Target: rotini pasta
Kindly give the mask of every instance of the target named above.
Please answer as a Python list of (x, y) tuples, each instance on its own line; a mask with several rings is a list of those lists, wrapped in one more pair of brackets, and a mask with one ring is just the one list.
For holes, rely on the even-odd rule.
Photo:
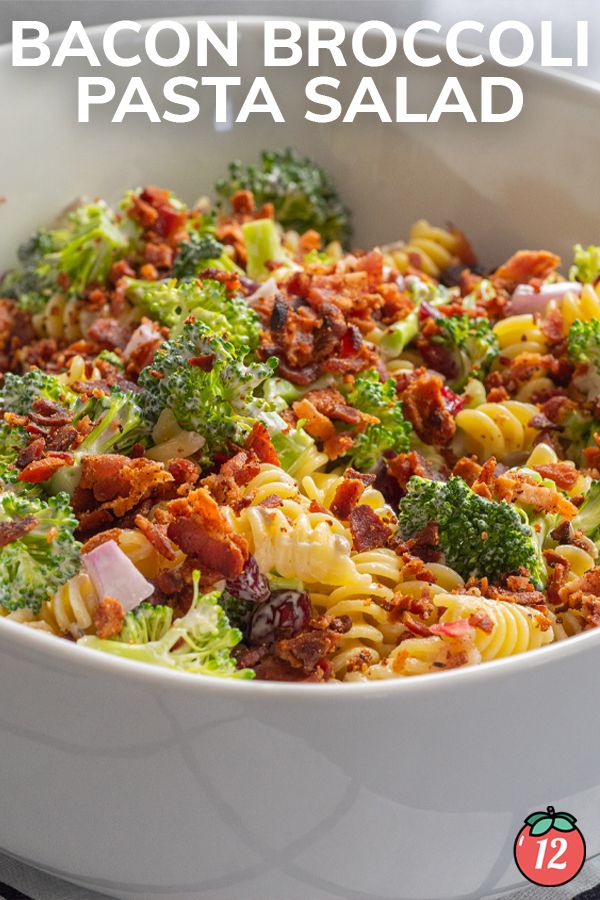
[[(574, 292), (568, 292), (563, 298), (560, 304), (560, 312), (562, 317), (563, 327), (563, 332), (566, 336), (572, 324), (576, 321), (588, 321), (600, 318), (600, 296), (598, 292), (598, 288), (586, 283), (582, 288), (579, 296)], [(550, 307), (556, 308), (556, 303), (554, 300)]]
[(411, 227), (407, 241), (388, 245), (383, 248), (385, 262), (403, 272), (410, 267), (418, 269), (431, 276), (436, 277), (455, 260), (460, 244), (460, 238), (448, 230), (430, 225), (425, 219), (420, 219)]
[(466, 453), (474, 453), (483, 460), (493, 456), (502, 461), (511, 454), (529, 450), (539, 432), (529, 424), (538, 409), (535, 405), (518, 401), (508, 401), (496, 403), (483, 403), (475, 409), (463, 409), (456, 416), (456, 425)]

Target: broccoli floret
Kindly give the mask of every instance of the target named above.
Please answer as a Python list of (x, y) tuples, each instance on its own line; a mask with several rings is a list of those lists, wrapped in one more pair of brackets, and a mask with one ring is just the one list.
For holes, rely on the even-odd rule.
[(268, 263), (279, 263), (283, 265), (289, 265), (290, 261), (283, 249), (280, 236), (275, 223), (272, 219), (264, 218), (247, 222), (242, 227), (247, 256), (247, 273), (250, 278), (257, 280), (263, 280), (271, 276), (271, 272)]
[(145, 443), (151, 428), (143, 416), (136, 394), (113, 387), (110, 393), (79, 400), (73, 410), (73, 423), (76, 424), (87, 417), (94, 425), (74, 451), (75, 464), (60, 468), (49, 480), (48, 485), (52, 493), (63, 491), (72, 495), (79, 483), (81, 459), (85, 456), (113, 453), (127, 455), (136, 443)]
[(571, 525), (575, 531), (581, 531), (586, 536), (592, 540), (597, 541), (600, 536), (600, 481), (592, 481), (584, 501), (575, 517), (571, 521)]
[(163, 409), (169, 409), (183, 429), (198, 433), (205, 438), (202, 462), (210, 463), (215, 453), (226, 448), (229, 442), (242, 443), (264, 401), (258, 402), (254, 392), (272, 373), (277, 360), (270, 360), (266, 363), (246, 362), (232, 343), (212, 333), (201, 322), (187, 322), (177, 338), (163, 343), (156, 353), (152, 364), (141, 372), (138, 383), (142, 389), (139, 402), (148, 421), (156, 422)]
[(67, 495), (61, 494), (46, 501), (9, 492), (0, 493), (0, 526), (14, 524), (15, 539), (3, 546), (0, 555), (0, 604), (10, 611), (26, 607), (37, 613), (42, 602), (61, 585), (78, 572), (80, 567), (80, 544), (74, 539), (74, 532), (78, 524)]
[(201, 597), (198, 592), (198, 573), (194, 573), (194, 597), (190, 611), (172, 624), (167, 624), (169, 616), (164, 607), (150, 607), (147, 603), (127, 617), (123, 631), (116, 638), (105, 640), (91, 636), (80, 639), (79, 644), (123, 657), (186, 672), (225, 677), (254, 678), (254, 671), (247, 669), (237, 670), (230, 652), (243, 638), (239, 629), (232, 628), (223, 610), (219, 605), (220, 593), (216, 591)]
[(137, 608), (126, 615), (122, 630), (114, 639), (127, 644), (146, 644), (150, 642), (159, 641), (167, 632), (172, 625), (173, 611), (171, 607), (142, 602)]
[(128, 244), (127, 238), (121, 230), (114, 214), (101, 200), (95, 203), (83, 205), (68, 213), (63, 222), (53, 229), (41, 230), (21, 246), (18, 253), (21, 267), (7, 274), (2, 282), (2, 290), (5, 295), (15, 298), (23, 307), (34, 313), (42, 310), (54, 292), (81, 294), (89, 285), (103, 282), (116, 259), (124, 252)]
[(442, 346), (450, 355), (454, 372), (450, 385), (454, 391), (461, 391), (469, 377), (484, 378), (500, 351), (498, 340), (492, 329), (490, 322), (487, 318), (475, 318), (465, 315), (454, 315), (437, 319), (436, 324), (441, 331), (430, 337), (431, 342)]
[(288, 149), (284, 151), (263, 151), (259, 165), (245, 165), (238, 161), (230, 163), (228, 176), (219, 180), (216, 185), (216, 192), (221, 199), (226, 201), (241, 188), (252, 191), (257, 205), (272, 203), (278, 220), (282, 226), (302, 233), (309, 229), (314, 229), (319, 232), (325, 243), (339, 239), (345, 245), (351, 236), (350, 214), (340, 200), (336, 189), (329, 175), (311, 159), (301, 157), (292, 150)]
[(569, 330), (568, 339), (568, 352), (571, 359), (578, 363), (585, 363), (593, 365), (600, 370), (600, 320), (592, 319), (588, 321), (575, 320)]
[(579, 244), (573, 247), (574, 257), (574, 261), (569, 272), (569, 278), (572, 280), (577, 280), (583, 283), (594, 283), (600, 276), (600, 246), (591, 245), (586, 249)]
[(486, 577), (493, 581), (502, 575), (517, 571), (521, 567), (526, 568), (535, 584), (542, 585), (544, 575), (543, 567), (536, 540), (524, 513), (505, 501), (497, 502), (486, 499), (473, 492), (460, 477), (451, 477), (448, 482), (435, 482), (413, 475), (408, 484), (408, 492), (399, 505), (399, 534), (404, 540), (413, 537), (431, 523), (437, 523), (439, 534), (439, 547), (449, 565), (465, 579), (471, 576)]
[(0, 421), (0, 490), (4, 490), (8, 486), (17, 485), (19, 471), (16, 466), (16, 461), (20, 451), (26, 447), (29, 441), (29, 436), (24, 429), (16, 426), (9, 426), (5, 421)]
[(203, 323), (214, 333), (227, 338), (236, 348), (246, 351), (255, 349), (258, 345), (260, 334), (260, 319), (242, 298), (229, 296), (222, 284), (211, 279), (178, 283), (173, 279), (163, 281), (153, 282), (138, 280), (129, 280), (125, 295), (135, 306), (155, 320), (171, 328), (171, 337), (176, 337), (181, 331), (185, 320), (190, 316)]
[(0, 409), (22, 415), (27, 415), (31, 410), (34, 400), (39, 398), (56, 403), (68, 409), (72, 407), (78, 396), (65, 385), (55, 376), (34, 368), (22, 375), (11, 373), (6, 373), (0, 389)]
[(193, 230), (188, 241), (182, 241), (178, 246), (178, 251), (172, 269), (172, 276), (178, 280), (194, 278), (202, 270), (208, 268), (217, 268), (229, 271), (241, 271), (225, 251), (225, 246), (221, 243), (210, 233), (199, 233)]
[(404, 419), (401, 402), (397, 399), (395, 381), (391, 378), (382, 383), (376, 370), (372, 369), (363, 372), (356, 377), (353, 388), (348, 395), (348, 402), (361, 411), (376, 417), (380, 420), (378, 424), (370, 424), (356, 438), (350, 453), (352, 465), (361, 470), (371, 469), (382, 457), (387, 450), (395, 453), (406, 452), (409, 448), (411, 425)]

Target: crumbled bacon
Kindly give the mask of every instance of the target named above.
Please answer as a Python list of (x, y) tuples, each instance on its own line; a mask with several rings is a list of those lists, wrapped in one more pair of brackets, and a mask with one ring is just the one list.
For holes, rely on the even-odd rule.
[(531, 505), (536, 509), (551, 513), (557, 513), (567, 519), (573, 518), (577, 512), (577, 507), (558, 491), (535, 482), (520, 473), (501, 475), (495, 480), (494, 491), (497, 498), (511, 502), (518, 500), (523, 503)]
[(216, 502), (204, 488), (198, 488), (183, 498), (172, 501), (167, 506), (171, 521), (167, 529), (168, 536), (186, 555), (195, 557), (200, 563), (221, 572), (226, 578), (232, 578), (240, 575), (249, 554), (247, 542), (241, 537), (235, 534), (220, 510)]
[(353, 539), (354, 549), (360, 552), (372, 549), (386, 545), (391, 533), (391, 526), (384, 522), (370, 506), (363, 504), (354, 507), (349, 516), (349, 524)]
[(416, 433), (424, 442), (440, 446), (446, 446), (452, 439), (456, 430), (456, 425), (452, 415), (445, 405), (443, 394), (443, 381), (441, 377), (419, 369), (414, 373), (402, 395), (404, 414), (411, 423)]
[(123, 350), (126, 348), (131, 336), (131, 331), (126, 327), (113, 318), (103, 318), (101, 317), (96, 319), (88, 329), (88, 338), (97, 343), (101, 349), (113, 350), (117, 348)]
[(29, 515), (22, 517), (0, 522), (0, 548), (1, 548), (19, 539), (31, 531), (37, 526), (38, 522), (37, 518), (33, 515)]
[(408, 482), (412, 476), (418, 476), (426, 478), (434, 478), (436, 474), (429, 463), (416, 451), (412, 451), (405, 453), (401, 453), (389, 459), (385, 460), (388, 472), (394, 477), (402, 490), (406, 490)]
[(94, 614), (94, 624), (97, 636), (102, 639), (109, 639), (120, 633), (122, 629), (125, 617), (125, 611), (120, 601), (115, 598), (108, 596), (104, 596), (99, 602)]
[(152, 522), (139, 513), (135, 518), (135, 525), (159, 554), (165, 559), (172, 561), (176, 559), (176, 554), (171, 543), (166, 536), (162, 528)]
[(492, 282), (496, 288), (500, 288), (510, 291), (514, 290), (518, 285), (528, 283), (534, 279), (544, 280), (557, 269), (561, 261), (557, 255), (545, 250), (536, 251), (522, 250), (515, 253), (510, 259), (497, 269), (491, 277)]
[[(102, 510), (109, 511), (119, 519), (144, 499), (149, 498), (156, 489), (173, 481), (172, 477), (162, 464), (144, 458), (132, 459), (114, 454), (84, 456), (81, 462), (81, 478), (74, 496), (74, 503), (77, 507), (79, 498), (85, 498), (85, 492), (90, 492), (92, 500), (101, 505)], [(83, 505), (82, 511), (91, 511), (89, 505)]]
[(338, 486), (333, 499), (330, 505), (331, 513), (341, 519), (348, 519), (352, 511), (357, 504), (365, 489), (365, 485), (361, 479), (352, 477), (348, 477), (348, 472), (353, 470), (347, 470), (343, 479)]
[(34, 460), (24, 467), (19, 474), (19, 481), (37, 484), (45, 481), (52, 477), (61, 467), (74, 464), (74, 458), (72, 454), (56, 452), (43, 458)]
[(537, 465), (531, 467), (544, 478), (554, 481), (558, 488), (568, 490), (572, 488), (580, 475), (574, 465), (568, 462), (558, 462), (553, 464)]
[(258, 459), (262, 463), (280, 466), (280, 462), (278, 456), (267, 429), (263, 423), (256, 421), (245, 443), (245, 449), (254, 454)]

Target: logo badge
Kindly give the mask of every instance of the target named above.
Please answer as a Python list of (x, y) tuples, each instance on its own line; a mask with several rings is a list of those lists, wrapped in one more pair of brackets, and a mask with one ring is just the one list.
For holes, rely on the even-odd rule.
[(548, 806), (546, 810), (532, 813), (525, 820), (525, 824), (516, 838), (514, 848), (515, 863), (522, 874), (532, 883), (543, 886), (561, 886), (572, 880), (580, 871), (585, 861), (586, 849), (585, 841), (580, 831), (576, 826), (576, 819), (572, 814), (565, 812), (556, 812), (553, 806)]

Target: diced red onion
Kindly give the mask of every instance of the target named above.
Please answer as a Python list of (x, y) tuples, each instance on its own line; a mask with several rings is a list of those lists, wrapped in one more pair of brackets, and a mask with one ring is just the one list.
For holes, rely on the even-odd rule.
[(510, 313), (516, 315), (521, 314), (543, 312), (552, 300), (561, 301), (566, 293), (572, 292), (578, 295), (581, 293), (582, 284), (578, 282), (558, 282), (556, 283), (543, 285), (538, 293), (529, 285), (524, 284), (517, 287), (512, 295), (509, 307)]
[(439, 310), (438, 310), (426, 301), (422, 301), (422, 302), (419, 308), (419, 320), (422, 321), (426, 320), (427, 318), (431, 318), (435, 320), (442, 318), (442, 315)]
[(126, 612), (133, 610), (153, 593), (153, 585), (145, 579), (115, 541), (111, 540), (100, 545), (82, 556), (83, 563), (99, 599), (109, 596), (119, 601)]
[(145, 322), (136, 328), (124, 350), (124, 357), (127, 362), (133, 353), (140, 347), (149, 344), (154, 344), (158, 347), (162, 340), (159, 330), (153, 324)]
[(311, 614), (311, 608), (309, 598), (306, 593), (292, 590), (280, 590), (272, 593), (268, 601), (259, 605), (254, 612), (250, 627), (250, 640), (252, 644), (269, 643), (281, 636), (291, 637), (307, 627)]
[(259, 288), (252, 294), (246, 298), (246, 302), (251, 306), (253, 305), (261, 299), (271, 299), (275, 297), (278, 291), (277, 283), (274, 278), (271, 277), (261, 284)]

